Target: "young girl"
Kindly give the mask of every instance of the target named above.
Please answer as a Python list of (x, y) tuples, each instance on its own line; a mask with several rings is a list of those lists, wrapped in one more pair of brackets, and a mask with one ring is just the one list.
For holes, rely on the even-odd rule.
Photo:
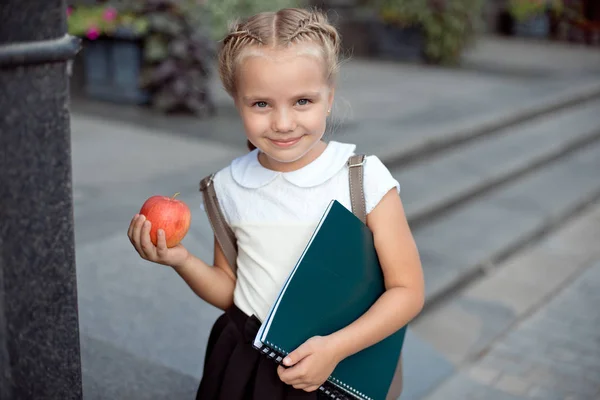
[(260, 13), (235, 26), (225, 38), (219, 56), (220, 75), (225, 88), (233, 98), (243, 122), (251, 152), (237, 159), (215, 175), (213, 183), (226, 221), (235, 233), (238, 249), (237, 274), (233, 273), (219, 244), (215, 241), (213, 266), (191, 255), (182, 245), (167, 249), (163, 231), (159, 231), (157, 246), (152, 245), (149, 235), (150, 224), (143, 215), (136, 215), (131, 222), (128, 235), (134, 247), (144, 259), (172, 267), (202, 299), (225, 311), (212, 329), (207, 348), (203, 377), (198, 390), (197, 400), (241, 400), (316, 399), (321, 391), (317, 391), (341, 360), (387, 337), (405, 325), (419, 313), (424, 303), (424, 283), (419, 257), (399, 196), (399, 184), (376, 156), (367, 157), (364, 166), (364, 187), (368, 227), (372, 230), (385, 281), (386, 291), (366, 313), (350, 325), (328, 336), (311, 338), (285, 358), (283, 369), (253, 349), (251, 342), (283, 283), (299, 257), (329, 202), (334, 198), (350, 209), (350, 201), (347, 159), (354, 153), (355, 145), (322, 141), (334, 98), (340, 43), (339, 35), (320, 12), (298, 9), (284, 9), (277, 12)]

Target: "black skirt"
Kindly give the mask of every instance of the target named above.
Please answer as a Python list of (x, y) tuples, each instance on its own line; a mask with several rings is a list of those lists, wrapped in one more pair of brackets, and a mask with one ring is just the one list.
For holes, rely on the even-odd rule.
[(203, 376), (198, 389), (196, 400), (316, 400), (326, 397), (317, 391), (309, 393), (292, 387), (282, 382), (277, 373), (277, 364), (271, 359), (264, 356), (251, 345), (260, 326), (260, 321), (254, 316), (249, 317), (234, 305), (217, 319), (210, 333), (206, 353)]

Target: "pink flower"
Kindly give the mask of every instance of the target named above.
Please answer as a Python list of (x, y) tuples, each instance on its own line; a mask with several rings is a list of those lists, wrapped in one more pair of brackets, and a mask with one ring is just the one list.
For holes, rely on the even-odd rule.
[(66, 10), (66, 13), (68, 17), (71, 16), (72, 12), (73, 12), (73, 8), (70, 6), (68, 6)]
[(91, 40), (95, 40), (99, 37), (100, 33), (99, 29), (95, 26), (90, 26), (92, 27), (89, 27), (86, 33), (87, 38)]
[(110, 7), (106, 9), (103, 14), (103, 19), (106, 21), (113, 21), (117, 16), (117, 10), (114, 8)]

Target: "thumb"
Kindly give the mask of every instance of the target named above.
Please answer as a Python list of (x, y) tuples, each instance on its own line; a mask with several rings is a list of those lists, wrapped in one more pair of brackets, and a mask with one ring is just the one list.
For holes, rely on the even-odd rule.
[(284, 366), (291, 366), (299, 362), (306, 357), (311, 354), (310, 345), (305, 342), (292, 352), (285, 357), (283, 361)]
[(165, 256), (168, 250), (166, 242), (166, 239), (164, 230), (160, 229), (157, 232), (157, 255), (161, 258)]

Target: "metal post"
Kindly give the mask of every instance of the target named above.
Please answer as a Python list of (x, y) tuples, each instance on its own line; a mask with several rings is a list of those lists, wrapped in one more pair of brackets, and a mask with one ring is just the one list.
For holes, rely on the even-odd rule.
[(74, 244), (67, 64), (79, 50), (79, 39), (66, 35), (66, 11), (64, 0), (1, 0), (0, 5), (0, 291), (0, 400), (41, 399), (82, 399), (82, 391)]

